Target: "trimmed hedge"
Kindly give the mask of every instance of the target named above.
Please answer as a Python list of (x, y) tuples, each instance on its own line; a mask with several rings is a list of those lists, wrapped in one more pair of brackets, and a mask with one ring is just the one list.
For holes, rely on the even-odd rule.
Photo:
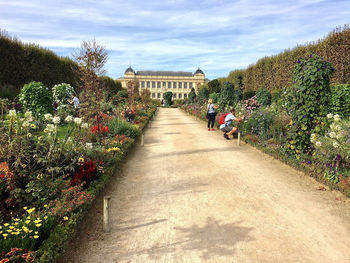
[(293, 67), (295, 63), (299, 58), (307, 56), (311, 54), (316, 54), (323, 58), (334, 66), (335, 71), (331, 79), (331, 84), (342, 83), (350, 84), (350, 30), (349, 25), (344, 25), (344, 27), (338, 27), (323, 39), (316, 41), (318, 42), (298, 46), (293, 49), (289, 49), (279, 54), (273, 56), (261, 58), (254, 64), (249, 66), (244, 70), (235, 70), (231, 72), (226, 79), (228, 81), (233, 83), (237, 88), (243, 77), (244, 90), (257, 90), (261, 88), (266, 88), (270, 91), (281, 90), (291, 85), (292, 83), (292, 77)]
[(54, 52), (34, 44), (25, 44), (16, 39), (12, 38), (4, 31), (0, 31), (0, 56), (1, 60), (0, 67), (0, 97), (15, 98), (24, 84), (34, 81), (41, 82), (47, 87), (51, 87), (58, 83), (67, 83), (73, 86), (76, 84), (76, 78), (75, 71), (78, 67), (76, 63), (69, 59), (57, 56)]
[(335, 114), (338, 114), (344, 117), (349, 117), (350, 115), (350, 85), (348, 84), (345, 84), (341, 85), (331, 86), (331, 107), (330, 111)]

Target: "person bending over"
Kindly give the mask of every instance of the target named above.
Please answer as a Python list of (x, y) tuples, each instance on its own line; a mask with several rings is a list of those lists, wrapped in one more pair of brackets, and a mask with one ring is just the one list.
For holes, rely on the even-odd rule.
[(238, 122), (242, 122), (240, 121), (244, 120), (244, 117), (239, 117), (239, 118), (235, 116), (235, 109), (231, 107), (230, 112), (225, 118), (224, 124), (220, 125), (220, 130), (224, 132), (224, 138), (228, 140), (230, 139), (228, 135), (232, 135), (232, 137), (234, 133), (238, 131), (238, 128), (233, 126), (232, 123), (233, 121)]

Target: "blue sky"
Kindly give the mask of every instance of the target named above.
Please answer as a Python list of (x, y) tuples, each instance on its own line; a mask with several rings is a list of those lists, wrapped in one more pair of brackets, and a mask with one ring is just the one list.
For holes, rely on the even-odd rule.
[(0, 29), (8, 31), (10, 35), (15, 36), (24, 42), (33, 42), (50, 49), (59, 55), (71, 57), (74, 50), (78, 49), (82, 41), (95, 38), (98, 43), (104, 45), (110, 54), (106, 67), (108, 76), (115, 78), (121, 77), (129, 64), (136, 70), (166, 70), (195, 72), (199, 65), (209, 79), (227, 76), (230, 71), (246, 67), (263, 57), (279, 53), (286, 49), (317, 40), (325, 36), (336, 27), (349, 23), (350, 13), (350, 0), (298, 0), (290, 1), (272, 0), (268, 1), (250, 0), (190, 0), (165, 0), (159, 1), (137, 0), (114, 1), (110, 0), (78, 0), (0, 0)]

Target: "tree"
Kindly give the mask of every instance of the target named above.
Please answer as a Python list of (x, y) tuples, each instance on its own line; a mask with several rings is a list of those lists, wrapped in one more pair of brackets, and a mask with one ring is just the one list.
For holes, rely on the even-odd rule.
[(94, 38), (93, 40), (85, 41), (81, 44), (81, 48), (73, 54), (73, 56), (78, 65), (88, 71), (93, 71), (96, 75), (101, 76), (105, 75), (106, 71), (104, 68), (105, 64), (107, 61), (108, 55), (107, 51), (104, 46), (99, 45)]
[(207, 88), (205, 87), (204, 87), (200, 89), (198, 93), (198, 99), (201, 100), (207, 100), (209, 97), (209, 92)]
[(135, 80), (134, 80), (127, 82), (127, 91), (130, 104), (132, 104), (136, 101), (140, 99), (139, 88), (139, 81)]
[(189, 94), (189, 99), (191, 103), (194, 103), (196, 99), (196, 95), (195, 90), (196, 89), (192, 88)]
[(235, 92), (234, 86), (233, 84), (229, 82), (225, 82), (222, 89), (220, 99), (220, 105), (225, 107), (228, 106), (234, 106), (236, 103), (237, 102)]
[(209, 93), (220, 93), (221, 89), (220, 82), (216, 79), (213, 80), (209, 82), (208, 83), (208, 87)]
[(147, 89), (143, 89), (141, 92), (141, 100), (143, 104), (147, 104), (150, 103), (151, 99), (151, 92)]
[(168, 93), (167, 91), (164, 95), (165, 104), (166, 106), (170, 106), (172, 102), (172, 98), (173, 94), (170, 90)]

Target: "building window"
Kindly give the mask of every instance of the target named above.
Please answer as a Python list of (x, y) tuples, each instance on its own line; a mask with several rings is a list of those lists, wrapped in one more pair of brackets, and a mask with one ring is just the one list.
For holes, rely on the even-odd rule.
[(182, 94), (179, 94), (178, 97), (180, 99), (182, 99)]
[(185, 100), (187, 98), (187, 94), (185, 92), (184, 97)]
[(173, 95), (174, 100), (175, 99), (177, 98), (177, 94), (175, 92)]
[(150, 88), (150, 83), (151, 82), (147, 81), (147, 88)]
[(187, 89), (187, 82), (184, 82), (184, 89)]
[(157, 84), (157, 88), (161, 88), (161, 82), (158, 81)]
[(175, 89), (177, 86), (177, 82), (173, 82), (173, 88)]
[(143, 81), (141, 81), (141, 88), (145, 88), (145, 82)]
[(152, 88), (155, 88), (156, 86), (156, 85), (155, 81), (152, 81)]
[(191, 82), (189, 82), (189, 89), (192, 89), (193, 85), (193, 83)]
[[(157, 96), (157, 98), (161, 98), (161, 93), (158, 93)], [(160, 82), (159, 81), (159, 83), (160, 83)]]
[(166, 87), (166, 82), (163, 82), (163, 87)]
[(168, 82), (168, 87), (170, 90), (171, 86), (171, 82)]
[(152, 93), (152, 98), (155, 98), (155, 93)]
[(181, 89), (182, 87), (182, 82), (179, 82), (178, 84), (178, 88)]

